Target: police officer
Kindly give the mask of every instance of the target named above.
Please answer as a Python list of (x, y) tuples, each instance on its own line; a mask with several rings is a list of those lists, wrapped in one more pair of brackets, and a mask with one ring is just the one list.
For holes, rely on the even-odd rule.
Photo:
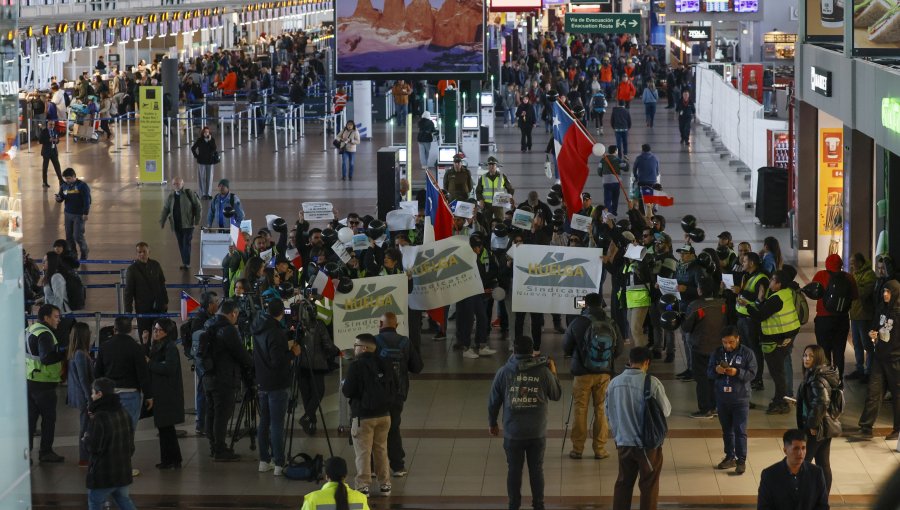
[(463, 159), (465, 154), (459, 153), (453, 157), (453, 165), (445, 172), (443, 183), (443, 189), (448, 192), (452, 200), (467, 200), (472, 190), (472, 179), (471, 174)]
[(499, 172), (498, 168), (502, 166), (496, 157), (492, 156), (487, 158), (488, 173), (482, 176), (479, 180), (475, 190), (476, 197), (479, 201), (479, 205), (484, 211), (485, 221), (489, 226), (493, 218), (499, 221), (503, 221), (504, 217), (504, 210), (502, 206), (494, 206), (494, 195), (499, 192), (505, 192), (512, 196), (515, 190), (506, 176)]
[(790, 412), (790, 407), (784, 400), (788, 390), (785, 368), (785, 358), (790, 355), (792, 344), (800, 328), (799, 316), (794, 301), (794, 291), (790, 286), (792, 279), (786, 270), (778, 270), (772, 276), (767, 296), (763, 301), (757, 302), (757, 306), (748, 308), (752, 318), (761, 322), (761, 335), (760, 340), (761, 348), (775, 386), (774, 397), (767, 410), (766, 414), (786, 414)]
[(32, 448), (38, 417), (42, 420), (39, 461), (43, 463), (60, 463), (64, 461), (64, 457), (57, 454), (52, 450), (55, 432), (57, 398), (56, 389), (61, 379), (62, 362), (65, 358), (65, 351), (60, 351), (59, 344), (54, 332), (60, 323), (60, 309), (55, 305), (43, 304), (38, 311), (39, 321), (26, 328), (26, 368), (29, 432), (29, 452)]
[[(737, 317), (737, 326), (743, 341), (753, 350), (757, 360), (762, 359), (763, 354), (759, 343), (760, 327), (759, 321), (751, 317), (748, 308), (755, 307), (757, 302), (764, 300), (769, 284), (769, 279), (761, 270), (761, 260), (757, 253), (749, 251), (741, 255), (741, 269), (743, 274), (740, 284), (731, 289), (737, 296), (735, 309)], [(755, 390), (762, 390), (764, 386), (762, 379), (763, 369), (761, 365), (751, 386)]]
[(735, 474), (743, 474), (746, 469), (747, 447), (747, 427), (750, 399), (750, 384), (756, 374), (757, 364), (753, 351), (742, 344), (738, 329), (733, 326), (726, 326), (720, 335), (722, 344), (710, 359), (707, 371), (708, 378), (714, 379), (716, 405), (723, 436), (725, 458), (717, 465), (717, 469), (726, 469), (735, 468)]

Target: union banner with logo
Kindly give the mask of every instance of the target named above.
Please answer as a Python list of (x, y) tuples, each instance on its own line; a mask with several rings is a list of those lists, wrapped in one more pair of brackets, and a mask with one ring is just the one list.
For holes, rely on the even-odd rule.
[(356, 336), (362, 333), (378, 334), (379, 322), (382, 315), (388, 312), (394, 313), (398, 320), (397, 332), (402, 335), (408, 335), (407, 299), (408, 282), (406, 274), (401, 274), (355, 279), (352, 292), (347, 293), (336, 293), (333, 302), (334, 344), (341, 349), (351, 349)]
[(468, 297), (485, 292), (477, 266), (478, 260), (467, 239), (453, 236), (448, 238), (421, 246), (410, 246), (401, 248), (403, 256), (403, 267), (413, 275), (413, 290), (409, 295), (409, 307), (414, 310), (429, 310), (450, 305)]
[(521, 245), (516, 247), (513, 253), (513, 267), (512, 312), (522, 312), (579, 314), (581, 310), (575, 307), (576, 299), (598, 291), (602, 268), (601, 256), (603, 251), (598, 248), (584, 248), (535, 245)]

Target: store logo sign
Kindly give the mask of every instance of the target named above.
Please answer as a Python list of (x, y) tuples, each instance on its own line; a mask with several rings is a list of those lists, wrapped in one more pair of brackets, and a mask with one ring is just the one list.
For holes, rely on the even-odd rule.
[(820, 94), (826, 97), (832, 97), (832, 73), (813, 66), (810, 66), (810, 80), (811, 90)]
[(692, 28), (687, 30), (687, 40), (694, 41), (708, 41), (710, 38), (710, 33), (708, 28)]
[(894, 98), (883, 98), (881, 108), (881, 122), (883, 127), (896, 134), (900, 135), (900, 99)]

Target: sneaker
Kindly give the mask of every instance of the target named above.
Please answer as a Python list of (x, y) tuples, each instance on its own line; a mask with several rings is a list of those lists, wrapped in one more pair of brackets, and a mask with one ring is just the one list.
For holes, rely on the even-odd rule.
[(401, 469), (393, 471), (392, 473), (392, 477), (403, 478), (401, 477), (406, 477), (408, 474), (408, 470), (401, 468)]
[(262, 473), (265, 472), (272, 471), (275, 467), (274, 463), (270, 462), (260, 461), (259, 464), (258, 468), (258, 472)]
[(57, 454), (51, 450), (51, 451), (39, 454), (39, 461), (42, 463), (60, 463), (64, 462), (65, 458)]
[(859, 379), (864, 376), (864, 372), (858, 370), (846, 376), (845, 377), (846, 380), (852, 380)]
[(477, 359), (480, 357), (478, 353), (474, 349), (470, 348), (463, 350), (462, 356), (465, 358), (470, 359)]
[(600, 460), (608, 458), (610, 456), (608, 452), (604, 449), (603, 449), (598, 452), (595, 452), (594, 457), (596, 459)]
[(697, 419), (710, 419), (714, 416), (712, 411), (695, 411), (690, 414), (690, 418)]
[(746, 462), (741, 460), (740, 460), (736, 462), (735, 474), (740, 475), (744, 474), (746, 470)]
[(773, 403), (769, 405), (766, 411), (766, 415), (788, 414), (790, 411), (790, 406), (786, 404), (782, 403)]
[(885, 436), (885, 440), (897, 440), (900, 436), (900, 431), (894, 430), (892, 430), (889, 434)]
[(389, 483), (385, 483), (380, 485), (380, 493), (383, 495), (390, 495), (392, 490), (392, 485)]
[(283, 469), (285, 469), (281, 466), (274, 466), (273, 473), (274, 476), (278, 477), (283, 476)]
[(573, 450), (569, 452), (568, 456), (572, 459), (578, 460), (582, 459), (582, 453), (578, 452), (577, 452)]
[(676, 374), (676, 376), (675, 377), (680, 379), (681, 378), (692, 377), (692, 371), (690, 370), (686, 370)]
[(487, 356), (495, 354), (497, 351), (485, 345), (481, 347), (478, 351), (478, 355), (481, 356)]
[(368, 486), (360, 486), (362, 487), (357, 487), (356, 490), (357, 491), (368, 497), (369, 495), (370, 490)]
[(240, 455), (235, 453), (231, 450), (226, 450), (216, 453), (214, 460), (216, 462), (232, 462), (239, 461), (241, 457)]
[(736, 467), (737, 463), (734, 458), (727, 457), (721, 461), (716, 467), (716, 468), (721, 470), (728, 469)]

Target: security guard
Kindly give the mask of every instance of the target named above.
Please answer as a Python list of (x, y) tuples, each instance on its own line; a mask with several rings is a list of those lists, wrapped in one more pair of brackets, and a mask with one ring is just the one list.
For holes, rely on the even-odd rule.
[[(748, 309), (756, 306), (757, 302), (764, 300), (769, 284), (769, 279), (761, 270), (761, 260), (757, 253), (750, 251), (741, 256), (741, 269), (743, 274), (740, 285), (732, 288), (732, 292), (737, 295), (737, 299), (735, 309), (737, 317), (737, 326), (743, 342), (752, 349), (757, 360), (763, 360), (763, 355), (759, 341), (760, 329), (760, 322), (751, 317)], [(757, 390), (764, 389), (762, 378), (763, 366), (759, 365), (756, 376), (752, 383), (752, 389)]]
[(65, 358), (65, 352), (60, 350), (55, 331), (61, 322), (60, 309), (54, 305), (43, 304), (38, 311), (39, 321), (26, 328), (26, 342), (25, 346), (29, 431), (29, 451), (31, 450), (38, 417), (42, 419), (39, 461), (43, 463), (60, 463), (64, 461), (64, 457), (57, 454), (52, 450), (55, 432), (57, 398), (56, 389), (61, 380), (62, 363)]
[[(625, 285), (621, 292), (624, 294), (624, 299), (620, 298), (620, 304), (623, 300), (628, 311), (628, 323), (630, 327), (630, 337), (635, 347), (646, 347), (648, 343), (648, 337), (644, 330), (644, 323), (650, 307), (651, 301), (650, 283), (651, 277), (651, 270), (649, 262), (653, 257), (645, 254), (642, 260), (624, 259), (623, 274), (625, 278)], [(636, 241), (632, 245), (638, 245)]]
[[(496, 193), (504, 191), (512, 196), (514, 192), (514, 189), (506, 176), (498, 171), (498, 167), (502, 167), (496, 157), (492, 156), (487, 158), (488, 172), (479, 179), (475, 192), (476, 197), (479, 201), (479, 205), (484, 211), (485, 221), (489, 228), (492, 218), (499, 222), (504, 221), (504, 208), (500, 206), (493, 206), (495, 192)], [(516, 207), (513, 201), (510, 207)]]
[(446, 171), (443, 181), (443, 189), (448, 192), (452, 200), (464, 201), (469, 198), (472, 188), (472, 181), (471, 174), (463, 159), (465, 157), (463, 153), (458, 153), (453, 158), (453, 165)]
[(794, 299), (794, 291), (790, 285), (792, 278), (786, 270), (778, 270), (773, 274), (766, 299), (757, 303), (757, 307), (747, 308), (752, 318), (761, 322), (760, 346), (775, 386), (774, 397), (767, 410), (766, 414), (786, 414), (790, 412), (790, 406), (783, 400), (788, 393), (785, 358), (790, 355), (793, 341), (801, 326)]

